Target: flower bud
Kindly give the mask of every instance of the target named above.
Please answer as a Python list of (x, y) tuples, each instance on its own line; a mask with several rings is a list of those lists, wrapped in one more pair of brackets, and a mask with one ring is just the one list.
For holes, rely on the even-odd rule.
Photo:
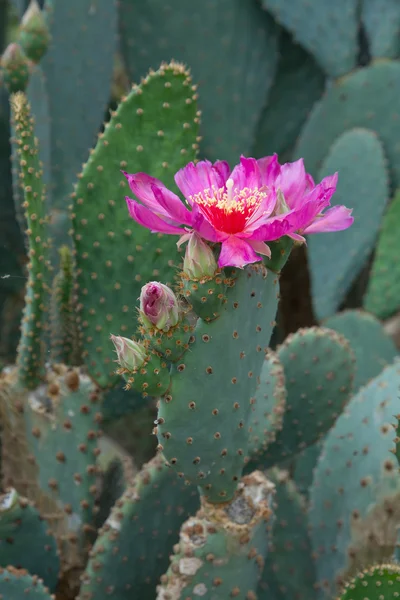
[(22, 19), (18, 37), (18, 41), (28, 58), (34, 62), (38, 63), (47, 50), (50, 42), (50, 33), (43, 13), (38, 4), (37, 0), (31, 0), (29, 5)]
[(165, 285), (158, 282), (150, 282), (142, 287), (140, 298), (140, 313), (144, 326), (148, 328), (154, 327), (160, 330), (167, 331), (178, 323), (180, 319), (180, 313), (178, 300), (173, 291)]
[(29, 69), (29, 62), (20, 45), (16, 43), (11, 43), (6, 49), (3, 55), (2, 55), (0, 63), (2, 68), (2, 78), (10, 93), (15, 93), (21, 91), (25, 91), (29, 81), (30, 72)]
[(213, 253), (211, 249), (196, 232), (190, 235), (184, 260), (183, 268), (184, 272), (190, 279), (198, 280), (207, 277), (213, 277), (217, 269), (217, 264)]
[(111, 335), (110, 338), (115, 347), (117, 355), (117, 362), (119, 363), (120, 367), (129, 371), (133, 371), (141, 367), (144, 363), (147, 356), (147, 353), (143, 345), (130, 339), (124, 337)]

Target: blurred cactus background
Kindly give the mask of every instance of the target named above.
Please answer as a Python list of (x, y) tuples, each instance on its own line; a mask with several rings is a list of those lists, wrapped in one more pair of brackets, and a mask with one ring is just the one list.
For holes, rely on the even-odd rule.
[[(400, 597), (400, 428), (400, 0), (204, 0), (195, 4), (186, 0), (0, 0), (0, 598), (50, 600), (197, 600), (388, 600)], [(219, 270), (210, 247), (198, 241), (186, 255), (173, 236), (150, 232), (130, 218), (124, 199), (130, 188), (121, 172), (150, 174), (177, 193), (173, 175), (192, 160), (227, 160), (232, 169), (242, 155), (260, 158), (277, 152), (280, 164), (301, 159), (316, 182), (337, 171), (340, 177), (331, 204), (353, 208), (354, 224), (347, 230), (306, 237), (307, 243), (272, 242), (272, 262)], [(170, 311), (154, 315), (145, 309), (154, 298)], [(119, 370), (110, 334), (118, 351)]]

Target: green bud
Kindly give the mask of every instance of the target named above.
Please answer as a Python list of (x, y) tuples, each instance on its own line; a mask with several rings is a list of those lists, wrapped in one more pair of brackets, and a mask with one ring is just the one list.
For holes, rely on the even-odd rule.
[(130, 339), (120, 336), (111, 335), (110, 338), (114, 345), (117, 355), (117, 361), (121, 368), (131, 372), (142, 367), (144, 364), (147, 357), (147, 352), (143, 345)]
[(36, 0), (31, 1), (21, 21), (18, 37), (18, 41), (25, 53), (33, 62), (38, 63), (46, 52), (50, 42), (50, 33), (42, 11), (39, 6)]
[(2, 69), (2, 78), (6, 86), (10, 93), (23, 92), (25, 91), (28, 84), (30, 74), (29, 69), (29, 62), (20, 45), (16, 43), (11, 43), (6, 49), (1, 58), (0, 62)]
[(217, 269), (217, 264), (213, 253), (210, 247), (202, 239), (197, 233), (192, 233), (189, 238), (183, 265), (183, 271), (191, 280), (200, 280), (204, 278), (211, 278), (214, 276)]

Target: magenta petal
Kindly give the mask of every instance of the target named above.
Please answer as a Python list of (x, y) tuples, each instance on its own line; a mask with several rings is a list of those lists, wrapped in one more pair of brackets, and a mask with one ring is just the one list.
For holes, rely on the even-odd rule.
[(276, 180), (280, 174), (281, 168), (279, 163), (277, 154), (261, 158), (257, 160), (259, 166), (261, 177), (261, 184), (270, 187), (274, 186)]
[(193, 162), (189, 163), (175, 174), (175, 181), (178, 187), (186, 199), (195, 194), (202, 193), (205, 189), (209, 189), (214, 186), (218, 188), (224, 187), (226, 174), (229, 174), (229, 165), (224, 161), (218, 161), (214, 166), (209, 160), (200, 161), (195, 165)]
[(275, 183), (275, 186), (283, 192), (286, 203), (291, 209), (298, 208), (301, 203), (308, 184), (303, 159), (282, 165), (280, 174)]
[(168, 195), (171, 200), (173, 196), (175, 202), (179, 202), (182, 204), (178, 197), (165, 187), (161, 181), (142, 172), (130, 174), (123, 172), (128, 181), (129, 184), (132, 191), (139, 201), (143, 203), (144, 205), (158, 213), (169, 216), (169, 212), (165, 207), (161, 206), (156, 198), (155, 198), (153, 189), (156, 188), (161, 190)]
[(130, 216), (138, 223), (154, 232), (159, 232), (169, 234), (182, 234), (183, 229), (169, 224), (156, 215), (149, 209), (128, 197), (126, 197), (126, 200)]
[(264, 242), (250, 239), (246, 239), (247, 243), (253, 248), (253, 250), (259, 254), (266, 255), (269, 259), (271, 256), (271, 250), (269, 246)]
[(168, 215), (172, 220), (182, 224), (191, 225), (192, 219), (192, 213), (187, 209), (179, 198), (171, 191), (164, 187), (154, 186), (151, 186), (151, 188), (155, 199), (160, 207), (165, 211), (164, 216)]
[(353, 209), (349, 209), (342, 205), (333, 207), (325, 212), (321, 217), (317, 217), (314, 222), (304, 229), (304, 234), (310, 234), (324, 232), (329, 232), (338, 231), (346, 229), (352, 225), (354, 219), (351, 215)]
[(261, 187), (261, 176), (260, 167), (257, 160), (253, 158), (248, 158), (241, 156), (239, 164), (235, 166), (230, 176), (230, 177), (234, 182), (233, 188), (241, 190), (245, 188), (254, 189)]
[(261, 260), (261, 257), (255, 253), (255, 252), (248, 242), (232, 235), (222, 242), (220, 255), (218, 262), (218, 266), (222, 268), (229, 266), (243, 268), (245, 265), (256, 262)]
[(280, 216), (271, 218), (267, 222), (252, 233), (251, 239), (255, 240), (266, 241), (274, 241), (294, 230), (291, 222), (286, 215), (280, 215)]

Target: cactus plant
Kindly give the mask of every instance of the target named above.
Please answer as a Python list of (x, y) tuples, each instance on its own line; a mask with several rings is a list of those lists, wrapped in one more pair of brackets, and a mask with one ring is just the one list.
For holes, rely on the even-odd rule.
[[(208, 1), (197, 6), (153, 0), (91, 1), (13, 1), (22, 22), (8, 29), (2, 76), (11, 91), (12, 117), (1, 111), (1, 214), (5, 216), (0, 247), (0, 274), (19, 275), (1, 280), (0, 307), (7, 320), (27, 277), (25, 313), (15, 366), (7, 366), (0, 375), (1, 468), (0, 553), (0, 595), (91, 599), (108, 597), (176, 600), (180, 598), (308, 600), (358, 593), (358, 581), (348, 579), (364, 568), (362, 587), (369, 595), (369, 574), (386, 596), (385, 580), (390, 570), (394, 589), (397, 569), (380, 564), (395, 558), (399, 474), (393, 452), (398, 378), (397, 350), (376, 318), (359, 310), (365, 287), (364, 307), (384, 318), (397, 312), (396, 199), (392, 200), (400, 176), (398, 156), (398, 7), (391, 0), (305, 5), (295, 0)], [(295, 315), (300, 328), (287, 337), (280, 324), (289, 322), (286, 314), (276, 319), (281, 279), (298, 267), (290, 251), (306, 242), (312, 285), (306, 315)], [(23, 273), (11, 226), (11, 167), (15, 208), (29, 258)], [(115, 57), (117, 21), (120, 29), (120, 56)], [(281, 312), (298, 310), (286, 297)], [(371, 273), (368, 262), (379, 239)], [(344, 305), (357, 310), (334, 313)]]

